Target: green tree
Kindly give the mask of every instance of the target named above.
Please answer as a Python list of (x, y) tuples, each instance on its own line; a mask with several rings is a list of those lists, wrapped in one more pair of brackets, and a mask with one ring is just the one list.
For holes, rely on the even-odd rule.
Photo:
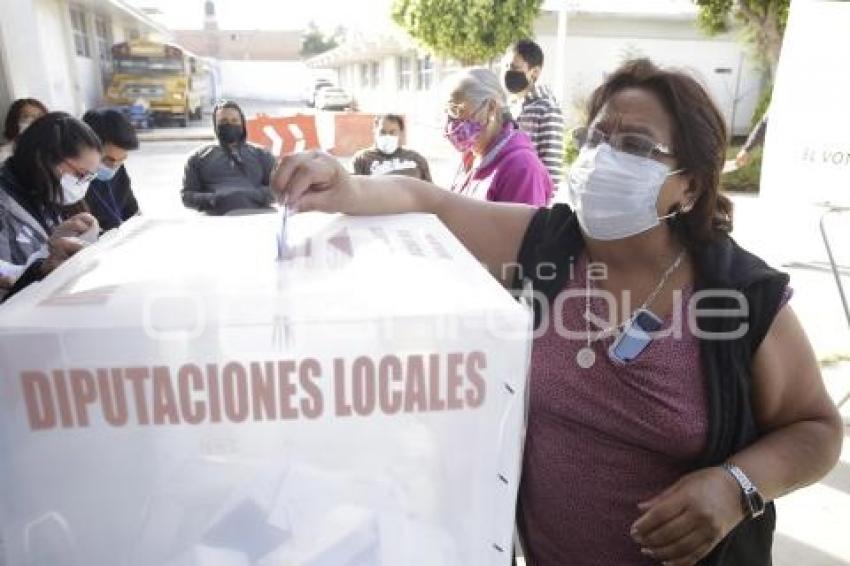
[(310, 22), (302, 37), (301, 56), (308, 57), (325, 52), (338, 46), (341, 39), (345, 32), (343, 28), (339, 28), (329, 37), (322, 33), (315, 22)]
[(699, 7), (699, 24), (702, 29), (711, 35), (729, 30), (729, 19), (733, 18), (743, 25), (744, 39), (754, 47), (754, 56), (765, 72), (768, 84), (772, 84), (778, 61), (790, 4), (790, 0), (693, 0)]
[(407, 31), (409, 35), (432, 51), (437, 56), (455, 59), (465, 65), (482, 63), (501, 56), (510, 45), (518, 40), (532, 35), (533, 23), (544, 0), (394, 0), (392, 11), (393, 20)]

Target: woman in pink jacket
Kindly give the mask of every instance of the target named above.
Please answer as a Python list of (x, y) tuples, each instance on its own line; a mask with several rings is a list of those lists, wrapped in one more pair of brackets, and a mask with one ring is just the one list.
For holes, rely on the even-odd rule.
[(445, 136), (462, 156), (462, 161), (451, 187), (452, 191), (481, 200), (522, 203), (537, 206), (546, 206), (554, 191), (550, 177), (526, 134), (518, 129), (508, 110), (506, 96), (496, 75), (486, 69), (474, 68), (458, 74), (449, 81), (449, 98), (446, 108)]

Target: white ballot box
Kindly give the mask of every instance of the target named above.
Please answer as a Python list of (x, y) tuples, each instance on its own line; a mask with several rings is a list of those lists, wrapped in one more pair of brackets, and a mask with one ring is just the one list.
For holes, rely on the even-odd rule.
[(84, 566), (464, 566), (509, 564), (524, 430), (531, 321), (528, 312), (487, 273), (435, 217), (424, 214), (364, 219), (308, 213), (289, 218), (288, 256), (278, 260), (277, 214), (236, 218), (134, 219), (75, 256), (46, 280), (21, 292), (0, 308), (0, 524), (5, 565)]

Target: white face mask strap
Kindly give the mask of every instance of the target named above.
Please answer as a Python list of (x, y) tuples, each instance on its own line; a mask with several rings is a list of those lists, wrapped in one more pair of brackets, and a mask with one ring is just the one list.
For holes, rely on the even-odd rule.
[(659, 221), (669, 219), (674, 217), (680, 214), (686, 214), (692, 210), (693, 206), (693, 201), (688, 203), (679, 207), (679, 209), (665, 215), (658, 217)]
[[(689, 212), (693, 206), (692, 202), (682, 206), (677, 210), (665, 215), (658, 217), (659, 221), (669, 219), (674, 217), (681, 213), (681, 214), (685, 214)], [(669, 172), (667, 175), (668, 177), (684, 172), (685, 170), (684, 168), (680, 168)]]

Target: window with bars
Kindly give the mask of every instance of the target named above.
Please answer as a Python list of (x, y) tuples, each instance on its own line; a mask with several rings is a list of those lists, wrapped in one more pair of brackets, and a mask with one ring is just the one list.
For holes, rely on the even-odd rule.
[(70, 7), (70, 14), (75, 51), (77, 56), (86, 57), (91, 57), (91, 49), (86, 21), (85, 13), (78, 7)]
[(361, 87), (366, 88), (370, 87), (369, 63), (361, 63), (359, 66), (360, 75), (360, 79), (359, 83)]
[(426, 57), (418, 59), (417, 64), (417, 86), (419, 90), (427, 90), (432, 87), (434, 80), (434, 63), (430, 56), (426, 56)]
[(412, 85), (412, 63), (410, 57), (398, 57), (398, 88), (401, 90), (410, 90)]
[(373, 88), (377, 88), (380, 83), (380, 62), (371, 62), (371, 84)]
[(109, 18), (99, 16), (95, 18), (95, 36), (99, 57), (102, 61), (107, 62), (111, 59), (111, 47), (112, 43), (111, 24)]

